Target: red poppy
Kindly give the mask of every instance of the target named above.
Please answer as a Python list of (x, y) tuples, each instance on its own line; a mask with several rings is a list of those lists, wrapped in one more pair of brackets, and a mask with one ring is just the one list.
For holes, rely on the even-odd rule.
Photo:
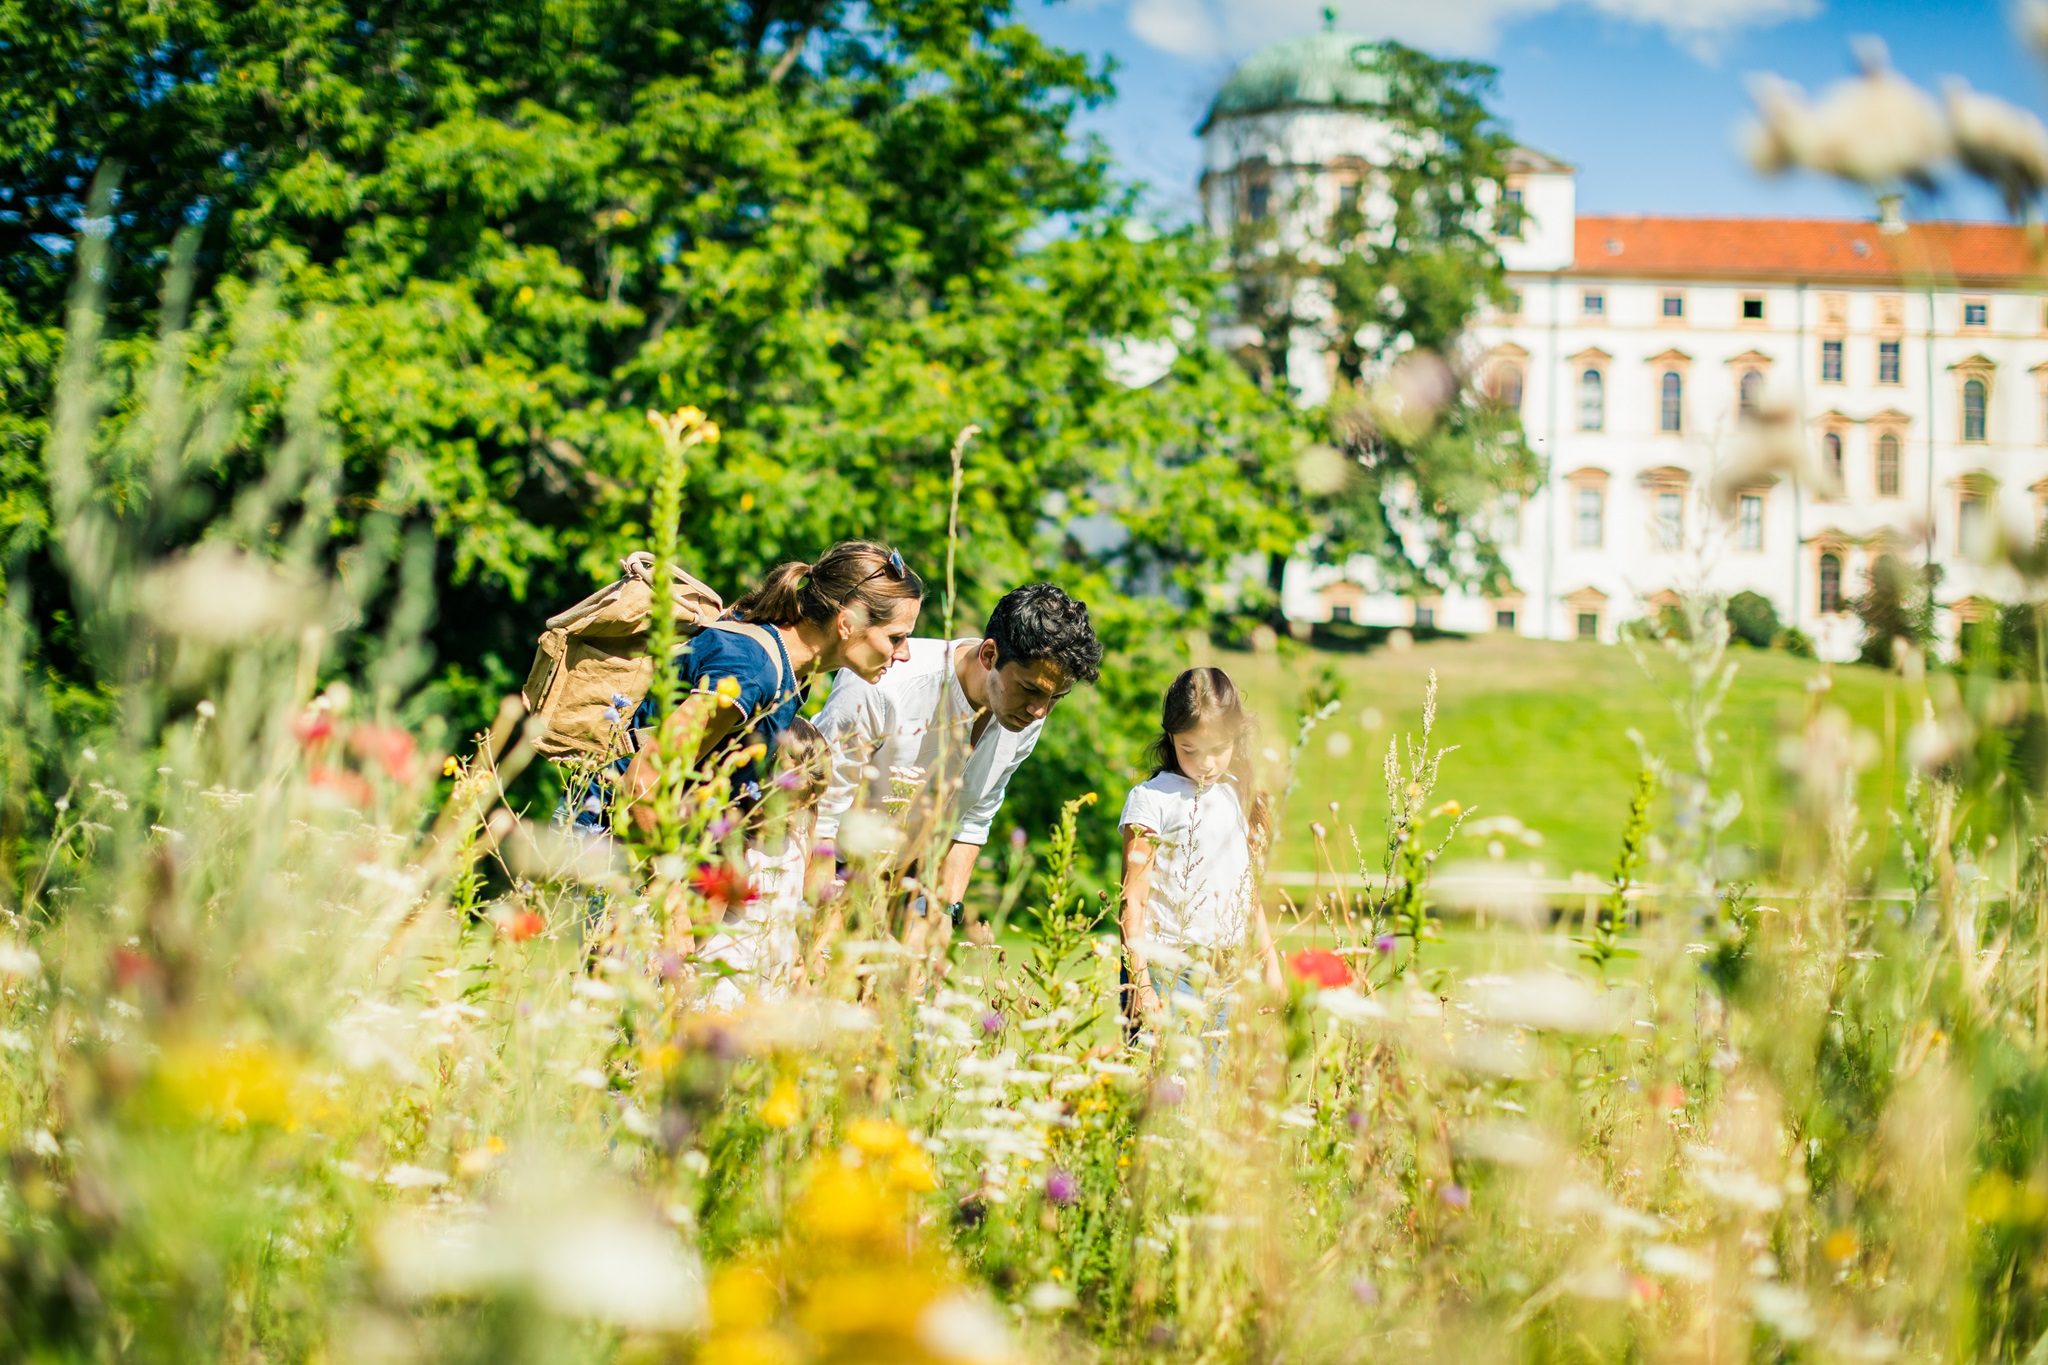
[(350, 804), (360, 807), (368, 807), (374, 799), (374, 793), (366, 779), (352, 771), (316, 766), (309, 772), (309, 782), (314, 788), (331, 792)]
[(1655, 1107), (1675, 1110), (1683, 1107), (1686, 1101), (1684, 1089), (1676, 1083), (1670, 1083), (1654, 1089), (1649, 1096)]
[(154, 985), (162, 978), (162, 969), (156, 960), (144, 952), (122, 945), (114, 948), (110, 956), (110, 966), (117, 988), (125, 990), (138, 985)]
[(1316, 987), (1326, 989), (1338, 988), (1351, 984), (1354, 978), (1348, 966), (1336, 952), (1326, 949), (1303, 949), (1292, 954), (1288, 959), (1289, 969), (1296, 978)]
[(292, 723), (293, 734), (305, 747), (314, 748), (331, 738), (334, 732), (334, 723), (330, 714), (324, 709), (310, 709), (295, 717)]
[(501, 921), (500, 928), (505, 937), (516, 943), (525, 942), (544, 932), (547, 927), (546, 918), (534, 910), (521, 910), (513, 913)]
[(720, 906), (728, 906), (752, 901), (755, 897), (755, 891), (749, 880), (730, 863), (705, 863), (699, 865), (690, 878), (690, 887), (706, 900)]
[(391, 781), (404, 783), (412, 780), (418, 751), (416, 741), (407, 731), (394, 727), (360, 725), (355, 728), (350, 737), (350, 747), (359, 758), (377, 764)]

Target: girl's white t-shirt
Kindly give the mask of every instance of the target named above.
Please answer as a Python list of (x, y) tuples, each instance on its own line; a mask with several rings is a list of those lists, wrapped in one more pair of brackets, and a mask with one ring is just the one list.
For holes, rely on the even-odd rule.
[(1130, 791), (1120, 821), (1120, 828), (1135, 826), (1151, 832), (1155, 849), (1147, 902), (1151, 935), (1169, 945), (1227, 949), (1242, 944), (1249, 930), (1252, 899), (1249, 826), (1235, 784), (1229, 780), (1200, 789), (1184, 776), (1163, 771)]
[(776, 997), (788, 992), (800, 950), (798, 928), (806, 908), (803, 901), (808, 845), (791, 834), (780, 852), (772, 854), (756, 846), (746, 847), (745, 860), (755, 894), (742, 914), (725, 922), (700, 948), (699, 957), (728, 965), (735, 974), (721, 976), (709, 986), (700, 1002), (711, 1009), (739, 1009), (751, 997)]

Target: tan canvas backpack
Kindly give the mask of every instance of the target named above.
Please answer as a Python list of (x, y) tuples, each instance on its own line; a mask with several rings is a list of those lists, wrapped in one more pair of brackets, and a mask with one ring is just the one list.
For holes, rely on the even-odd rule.
[[(647, 652), (654, 597), (654, 554), (641, 550), (621, 560), (622, 578), (548, 620), (523, 692), (527, 708), (546, 725), (534, 748), (546, 758), (612, 757), (628, 749), (627, 726), (651, 684), (654, 662)], [(723, 605), (718, 593), (679, 567), (670, 565), (668, 597), (679, 644), (722, 615)]]

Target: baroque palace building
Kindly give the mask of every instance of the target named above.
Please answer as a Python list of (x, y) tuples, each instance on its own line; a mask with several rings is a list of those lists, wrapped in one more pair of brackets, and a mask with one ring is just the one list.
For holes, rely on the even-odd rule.
[[(1506, 498), (1495, 526), (1513, 582), (1496, 594), (1406, 598), (1375, 590), (1370, 563), (1339, 569), (1292, 565), (1284, 599), (1290, 617), (1599, 640), (1693, 587), (1761, 593), (1829, 659), (1855, 656), (1861, 628), (1846, 608), (1882, 554), (1940, 565), (1939, 620), (1943, 634), (2020, 592), (2009, 571), (1979, 562), (1999, 527), (2039, 528), (2048, 509), (2048, 310), (2040, 287), (2045, 263), (2019, 227), (1903, 221), (1892, 202), (1871, 221), (1578, 215), (1572, 166), (1522, 148), (1512, 157), (1505, 193), (1522, 207), (1520, 229), (1499, 243), (1511, 293), (1508, 305), (1480, 320), (1471, 357), (1492, 393), (1516, 406), (1545, 474), (1526, 500)], [(1374, 166), (1391, 144), (1373, 110), (1384, 90), (1372, 41), (1329, 30), (1275, 45), (1246, 60), (1219, 91), (1204, 123), (1203, 213), (1216, 233), (1271, 215), (1275, 238), (1310, 244), (1342, 203), (1358, 203), (1370, 224)], [(1761, 476), (1709, 499), (1716, 472), (1735, 468), (1746, 407), (1789, 404), (1819, 469), (1835, 479)], [(1307, 326), (1289, 340), (1288, 377), (1304, 403), (1324, 400), (1332, 383), (1319, 336)]]

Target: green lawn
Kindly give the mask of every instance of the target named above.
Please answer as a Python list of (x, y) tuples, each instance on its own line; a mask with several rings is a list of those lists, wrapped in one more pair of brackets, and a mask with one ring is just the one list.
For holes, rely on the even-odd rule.
[[(1655, 647), (1646, 648), (1649, 672), (1626, 647), (1479, 636), (1352, 653), (1297, 650), (1278, 655), (1220, 654), (1213, 660), (1239, 680), (1266, 721), (1266, 745), (1284, 750), (1291, 739), (1304, 687), (1320, 668), (1333, 665), (1343, 681), (1343, 706), (1311, 739), (1283, 827), (1275, 868), (1306, 870), (1313, 864), (1309, 822), (1354, 826), (1376, 866), (1386, 803), (1381, 767), (1390, 738), (1418, 730), (1427, 674), (1439, 676), (1437, 740), (1460, 747), (1443, 762), (1435, 800), (1458, 800), (1479, 817), (1511, 815), (1543, 837), (1536, 848), (1507, 843), (1502, 862), (1491, 861), (1484, 839), (1462, 838), (1446, 855), (1446, 867), (1562, 878), (1580, 870), (1604, 874), (1611, 868), (1638, 766), (1631, 729), (1668, 762), (1686, 763), (1685, 740), (1673, 703), (1685, 692), (1680, 664)], [(1872, 856), (1882, 856), (1889, 830), (1885, 812), (1901, 780), (1896, 758), (1909, 714), (1905, 686), (1889, 673), (1859, 665), (1822, 665), (1785, 655), (1737, 649), (1738, 676), (1713, 729), (1718, 789), (1740, 791), (1745, 805), (1733, 832), (1757, 853), (1759, 879), (1769, 884), (1782, 840), (1790, 790), (1779, 741), (1800, 728), (1824, 681), (1826, 699), (1845, 708), (1855, 725), (1875, 736), (1878, 761), (1865, 775), (1860, 800)]]

